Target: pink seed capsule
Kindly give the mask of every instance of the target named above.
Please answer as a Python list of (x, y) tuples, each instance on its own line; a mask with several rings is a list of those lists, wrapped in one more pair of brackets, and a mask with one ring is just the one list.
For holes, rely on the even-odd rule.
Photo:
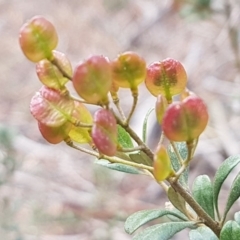
[[(46, 86), (50, 88), (59, 89), (63, 89), (64, 85), (70, 80), (64, 76), (63, 75), (61, 71), (53, 64), (49, 60), (45, 59), (43, 60), (42, 60), (36, 64), (36, 72), (40, 81)], [(61, 68), (70, 76), (72, 75), (72, 69), (70, 61), (67, 58), (63, 53), (54, 50), (53, 53), (54, 58), (58, 63)]]
[(92, 56), (82, 63), (79, 64), (75, 69), (73, 76), (73, 85), (76, 91), (79, 95), (81, 97), (85, 100), (90, 103), (97, 104), (102, 104), (106, 103), (107, 99), (107, 95), (110, 90), (112, 85), (111, 70), (110, 64), (108, 59), (102, 56)]
[(157, 96), (160, 94), (164, 95), (167, 99), (169, 102), (172, 98), (172, 96), (180, 93), (185, 89), (187, 80), (187, 75), (185, 70), (182, 64), (178, 61), (173, 59), (168, 58), (160, 62), (155, 62), (149, 65), (147, 69), (147, 75), (145, 80), (145, 84), (147, 88), (152, 95)]
[(56, 48), (58, 42), (58, 38), (57, 33), (53, 24), (41, 16), (36, 16), (34, 17), (24, 24), (20, 30), (19, 39), (20, 46), (24, 54), (29, 60), (33, 62), (37, 62), (45, 58), (50, 59), (52, 58), (52, 50)]
[(117, 125), (116, 120), (111, 111), (110, 111), (106, 109), (99, 109), (94, 115), (94, 123), (92, 129), (91, 136), (92, 134), (92, 139), (95, 145), (99, 151), (101, 153), (109, 156), (113, 156), (116, 154), (117, 148)]

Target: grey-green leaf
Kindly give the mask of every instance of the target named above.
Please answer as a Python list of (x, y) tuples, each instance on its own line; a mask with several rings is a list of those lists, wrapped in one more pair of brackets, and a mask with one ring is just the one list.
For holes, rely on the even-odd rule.
[(211, 229), (205, 226), (202, 226), (190, 231), (189, 234), (189, 239), (192, 240), (218, 240), (218, 238)]
[(169, 201), (173, 204), (174, 208), (175, 207), (184, 214), (187, 212), (186, 206), (186, 202), (185, 201), (181, 196), (180, 194), (175, 191), (172, 187), (169, 187), (168, 190), (167, 194), (168, 196)]
[[(172, 165), (174, 170), (177, 171), (179, 170), (181, 166), (179, 162), (178, 158), (172, 146), (173, 145), (169, 145), (168, 149), (168, 153), (171, 160)], [(187, 147), (185, 142), (176, 142), (174, 143), (176, 147), (176, 148), (180, 155), (183, 160), (187, 159), (188, 153)], [(188, 185), (188, 178), (189, 172), (188, 167), (181, 175), (179, 179), (180, 183), (184, 186), (187, 187)]]
[(109, 161), (102, 159), (100, 160), (96, 160), (95, 163), (107, 168), (118, 171), (132, 174), (144, 174), (144, 172), (134, 167), (118, 163), (110, 163)]
[(147, 165), (148, 166), (152, 166), (152, 161), (144, 152), (140, 151), (140, 152), (129, 154), (130, 159), (134, 162), (141, 164)]
[(195, 223), (193, 222), (167, 222), (169, 223), (164, 223), (155, 225), (147, 228), (143, 231), (133, 237), (133, 240), (168, 240), (172, 238), (175, 234), (187, 228), (193, 228), (195, 227)]
[(144, 119), (142, 133), (142, 138), (144, 143), (146, 143), (147, 129), (147, 124), (149, 116), (154, 109), (155, 108), (150, 108), (152, 109), (149, 109)]
[(159, 218), (163, 216), (168, 215), (174, 216), (183, 221), (187, 221), (187, 218), (181, 215), (182, 214), (177, 214), (176, 212), (168, 210), (164, 210), (155, 209), (151, 210), (147, 210), (139, 211), (135, 213), (128, 217), (125, 223), (125, 230), (128, 234), (132, 234), (135, 231), (140, 227), (146, 223), (155, 219)]
[(132, 140), (130, 136), (126, 131), (126, 130), (119, 125), (118, 126), (118, 143), (124, 148), (133, 148), (134, 146), (132, 142)]
[(193, 184), (192, 191), (194, 199), (199, 203), (199, 204), (208, 214), (210, 216), (214, 219), (215, 219), (214, 213), (213, 194), (213, 189), (212, 184), (210, 178), (206, 175), (199, 175), (195, 180)]
[(240, 226), (240, 212), (236, 212), (234, 215), (234, 219)]
[(229, 174), (238, 163), (239, 165), (240, 159), (240, 155), (235, 155), (237, 156), (232, 156), (228, 158), (224, 161), (216, 172), (213, 184), (213, 188), (214, 204), (218, 214), (219, 216), (218, 203), (218, 199), (219, 193), (223, 183)]
[(232, 184), (229, 195), (226, 206), (223, 217), (223, 219), (225, 219), (228, 212), (234, 203), (240, 196), (240, 173), (239, 173), (234, 180), (234, 182)]
[[(186, 221), (190, 220), (184, 215), (184, 214), (174, 207), (172, 206), (170, 208), (166, 207), (166, 206), (165, 204), (166, 209), (172, 212), (171, 216), (170, 214), (167, 214), (166, 216), (170, 221), (175, 222), (183, 221), (183, 219)], [(174, 216), (173, 213), (177, 214), (178, 216), (179, 217)], [(169, 204), (173, 205), (171, 203)]]
[(231, 221), (226, 222), (221, 231), (220, 236), (220, 240), (239, 240), (240, 238), (240, 227), (237, 222), (231, 220)]

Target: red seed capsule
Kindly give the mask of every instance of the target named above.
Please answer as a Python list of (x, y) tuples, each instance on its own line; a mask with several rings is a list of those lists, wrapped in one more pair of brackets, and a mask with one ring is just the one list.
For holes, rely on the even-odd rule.
[(50, 127), (41, 123), (42, 122), (38, 122), (38, 126), (41, 133), (45, 140), (46, 140), (50, 143), (55, 144), (57, 144), (61, 142), (68, 137), (68, 135), (71, 129), (72, 125), (70, 122), (67, 122), (60, 126), (56, 127)]
[(208, 115), (207, 108), (203, 101), (198, 97), (194, 96), (190, 96), (186, 98), (181, 102), (177, 102), (170, 105), (166, 111), (162, 122), (162, 126), (164, 133), (169, 140), (174, 141), (191, 141), (199, 137), (199, 136), (204, 130), (207, 124), (208, 120)]

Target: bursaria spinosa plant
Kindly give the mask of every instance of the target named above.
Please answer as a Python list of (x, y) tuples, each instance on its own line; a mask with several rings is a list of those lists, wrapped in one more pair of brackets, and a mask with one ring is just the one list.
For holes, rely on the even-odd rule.
[[(58, 39), (56, 30), (52, 23), (41, 16), (35, 16), (24, 24), (20, 30), (19, 39), (20, 46), (24, 54), (28, 59), (36, 64), (36, 73), (43, 86), (33, 96), (30, 103), (30, 110), (37, 123), (42, 136), (50, 143), (55, 144), (64, 142), (69, 146), (84, 153), (91, 155), (96, 159), (96, 163), (108, 168), (128, 173), (141, 174), (147, 175), (159, 184), (167, 194), (171, 206), (164, 209), (150, 209), (134, 213), (126, 220), (125, 229), (127, 233), (132, 234), (140, 227), (151, 220), (166, 216), (170, 220), (146, 228), (133, 236), (133, 240), (150, 240), (169, 239), (183, 229), (189, 228), (189, 239), (193, 240), (218, 239), (225, 240), (240, 239), (240, 212), (235, 213), (234, 219), (226, 221), (227, 215), (233, 204), (240, 197), (240, 173), (236, 177), (229, 192), (225, 209), (219, 211), (218, 200), (220, 191), (225, 179), (240, 161), (240, 155), (232, 156), (226, 159), (217, 171), (213, 180), (206, 175), (197, 176), (191, 189), (188, 184), (189, 166), (193, 160), (199, 137), (206, 128), (208, 121), (208, 111), (206, 105), (202, 99), (186, 88), (187, 80), (187, 74), (183, 66), (179, 61), (169, 58), (147, 65), (144, 59), (136, 53), (128, 51), (120, 54), (115, 59), (111, 60), (104, 56), (94, 55), (82, 61), (72, 70), (71, 63), (65, 54), (56, 50)], [(152, 150), (147, 146), (146, 139), (147, 122), (151, 110), (146, 113), (141, 136), (131, 128), (130, 121), (138, 102), (138, 87), (144, 83), (150, 94), (156, 97), (155, 112), (157, 122), (161, 125), (162, 131), (157, 148)], [(128, 111), (123, 111), (118, 93), (122, 88), (129, 89), (133, 99)], [(79, 97), (72, 96), (66, 86), (67, 82), (71, 82)], [(96, 106), (96, 111), (92, 113), (88, 109), (89, 104)], [(174, 95), (179, 95), (178, 101), (174, 101)], [(128, 112), (127, 116), (123, 112)]]

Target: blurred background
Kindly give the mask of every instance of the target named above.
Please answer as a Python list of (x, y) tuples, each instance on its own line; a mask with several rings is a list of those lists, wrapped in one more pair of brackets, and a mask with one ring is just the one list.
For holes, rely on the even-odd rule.
[[(35, 15), (42, 15), (53, 23), (59, 35), (59, 43), (57, 50), (65, 53), (71, 61), (73, 68), (80, 61), (93, 54), (103, 54), (113, 60), (121, 51), (132, 50), (144, 57), (148, 64), (170, 57), (181, 61), (187, 71), (189, 80), (188, 84), (189, 88), (204, 99), (209, 109), (210, 122), (200, 141), (195, 158), (191, 166), (190, 183), (198, 174), (208, 174), (212, 178), (219, 164), (228, 156), (239, 153), (240, 129), (240, 59), (239, 51), (240, 39), (240, 0), (234, 0), (109, 0), (40, 0), (0, 0), (0, 177), (0, 240), (129, 240), (133, 238), (124, 232), (124, 222), (131, 213), (142, 209), (163, 208), (166, 201), (166, 196), (156, 183), (146, 176), (130, 175), (95, 166), (93, 159), (63, 144), (51, 145), (44, 140), (38, 130), (36, 122), (29, 112), (29, 103), (33, 95), (41, 86), (35, 72), (35, 66), (24, 57), (19, 47), (18, 40), (19, 29), (26, 21)], [(141, 90), (139, 100), (140, 104), (132, 120), (133, 128), (141, 134), (142, 117), (154, 104), (154, 99), (146, 91)], [(230, 184), (236, 174), (237, 170), (230, 176), (221, 194), (223, 205)], [(122, 92), (124, 106), (128, 107), (131, 100), (130, 92)], [(153, 134), (149, 142), (153, 146), (157, 142), (159, 135)], [(155, 133), (155, 124), (152, 118), (149, 125), (149, 132)], [(174, 239), (180, 239), (187, 231), (177, 234)], [(234, 209), (240, 209), (240, 205), (237, 201)]]

